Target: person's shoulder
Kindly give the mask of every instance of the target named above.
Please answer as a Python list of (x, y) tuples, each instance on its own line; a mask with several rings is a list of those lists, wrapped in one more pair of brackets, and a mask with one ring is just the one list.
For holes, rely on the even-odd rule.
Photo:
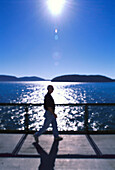
[(50, 94), (48, 92), (45, 96), (45, 98), (50, 97)]

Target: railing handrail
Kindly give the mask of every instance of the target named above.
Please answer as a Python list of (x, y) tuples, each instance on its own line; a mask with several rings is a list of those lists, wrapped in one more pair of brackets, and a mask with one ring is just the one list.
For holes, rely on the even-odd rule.
[[(61, 103), (59, 104), (54, 104), (57, 106), (115, 106), (115, 103), (64, 103), (66, 104), (62, 103), (64, 104)], [(41, 106), (45, 104), (42, 103), (0, 103), (0, 106)]]
[[(88, 110), (88, 106), (115, 106), (115, 103), (66, 103), (64, 104), (56, 104), (56, 106), (83, 106), (84, 108), (84, 112), (85, 110), (84, 115), (84, 123), (85, 133), (89, 133), (88, 122), (89, 115)], [(24, 106), (25, 108), (25, 113), (26, 111), (25, 118), (25, 131), (29, 132), (27, 131), (29, 131), (28, 125), (29, 127), (29, 121), (28, 108), (31, 106), (42, 106), (45, 104), (41, 103), (0, 103), (0, 106)], [(113, 131), (115, 131), (114, 129)]]

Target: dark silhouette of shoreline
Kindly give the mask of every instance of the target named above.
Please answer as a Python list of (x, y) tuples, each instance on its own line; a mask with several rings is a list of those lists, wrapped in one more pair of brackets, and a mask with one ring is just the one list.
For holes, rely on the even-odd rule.
[(115, 82), (115, 79), (112, 79), (108, 77), (100, 75), (80, 75), (74, 74), (76, 75), (64, 75), (56, 77), (51, 80), (44, 79), (39, 77), (34, 76), (28, 77), (30, 76), (26, 77), (28, 76), (24, 77), (19, 77), (19, 78), (15, 76), (4, 75), (0, 75), (0, 81), (45, 81), (60, 82)]
[(18, 78), (15, 76), (1, 75), (0, 76), (0, 81), (47, 81), (45, 79), (38, 77), (34, 76), (30, 77), (20, 77)]
[(67, 75), (59, 76), (53, 79), (52, 78), (52, 82), (115, 82), (115, 80), (112, 79), (105, 76), (99, 75), (80, 75), (74, 74), (76, 75)]

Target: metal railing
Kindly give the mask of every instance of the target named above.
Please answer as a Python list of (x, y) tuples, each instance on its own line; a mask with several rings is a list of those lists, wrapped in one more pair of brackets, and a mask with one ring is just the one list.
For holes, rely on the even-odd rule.
[[(69, 103), (67, 104), (56, 104), (56, 106), (69, 106), (74, 107), (74, 106), (78, 107), (80, 106), (84, 107), (84, 131), (61, 131), (60, 133), (64, 134), (68, 133), (72, 134), (71, 133), (77, 134), (78, 133), (87, 134), (89, 133), (91, 134), (100, 133), (98, 134), (102, 133), (106, 133), (104, 134), (109, 133), (113, 134), (115, 133), (115, 129), (109, 130), (101, 130), (95, 131), (89, 130), (89, 125), (88, 121), (89, 117), (89, 113), (88, 108), (89, 110), (89, 106), (108, 106), (106, 107), (111, 106), (115, 106), (115, 103), (80, 103), (82, 104), (74, 103)], [(34, 131), (30, 130), (29, 129), (29, 115), (28, 113), (29, 107), (39, 106), (43, 106), (43, 103), (36, 104), (30, 103), (0, 103), (0, 106), (8, 107), (9, 106), (23, 106), (25, 109), (25, 121), (24, 130), (2, 130), (0, 129), (1, 134), (3, 132), (21, 132), (30, 133), (34, 133)], [(46, 133), (50, 133), (52, 132), (48, 132)]]

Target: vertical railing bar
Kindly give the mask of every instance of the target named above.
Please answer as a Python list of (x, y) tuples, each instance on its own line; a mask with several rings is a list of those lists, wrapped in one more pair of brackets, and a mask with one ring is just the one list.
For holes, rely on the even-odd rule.
[(84, 127), (87, 134), (88, 132), (88, 115), (89, 117), (88, 112), (88, 105), (86, 103), (85, 108), (84, 121)]
[(28, 129), (29, 121), (28, 108), (26, 105), (25, 110), (26, 114), (25, 115), (25, 131), (26, 131), (30, 130)]

